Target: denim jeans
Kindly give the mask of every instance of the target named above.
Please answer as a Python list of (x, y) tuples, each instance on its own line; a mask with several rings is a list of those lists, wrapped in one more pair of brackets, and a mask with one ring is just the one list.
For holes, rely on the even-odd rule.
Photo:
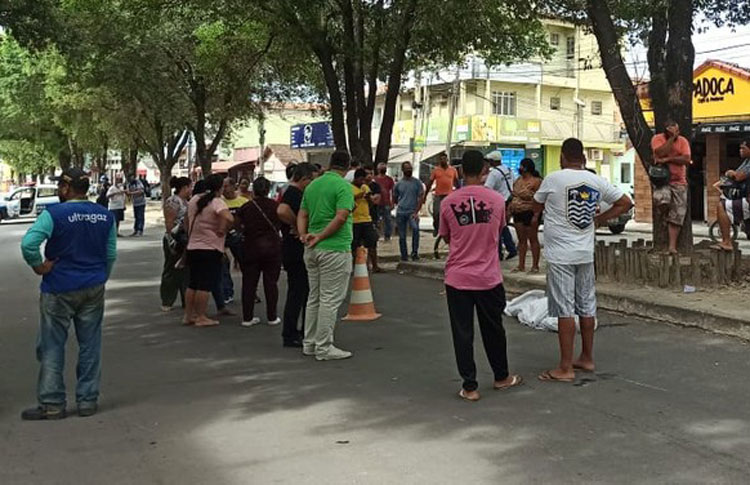
[(391, 213), (392, 207), (388, 206), (378, 206), (378, 218), (384, 221), (384, 234), (383, 234), (386, 239), (390, 239), (392, 235), (393, 231), (393, 222)]
[(501, 238), (502, 240), (499, 246), (499, 253), (502, 259), (503, 254), (502, 251), (502, 247), (505, 246), (505, 248), (508, 252), (509, 256), (517, 253), (517, 249), (511, 232), (509, 226), (506, 225), (503, 230), (501, 234)]
[(412, 233), (412, 256), (417, 256), (419, 251), (419, 221), (414, 218), (411, 213), (401, 214), (397, 213), (396, 220), (399, 233), (399, 244), (402, 261), (408, 259), (406, 233), (407, 235), (407, 226), (411, 227)]
[(50, 293), (42, 293), (40, 299), (40, 329), (37, 341), (37, 358), (40, 363), (40, 370), (38, 380), (38, 401), (40, 405), (64, 406), (66, 402), (64, 379), (65, 349), (70, 325), (74, 325), (79, 349), (78, 362), (76, 371), (77, 377), (76, 399), (77, 403), (86, 402), (94, 402), (98, 401), (101, 370), (101, 331), (104, 309), (104, 284), (72, 292), (54, 294)]
[(232, 279), (230, 263), (229, 258), (225, 255), (222, 260), (222, 270), (221, 274), (222, 286), (222, 295), (225, 301), (229, 300), (234, 298), (234, 284)]
[(140, 206), (134, 206), (133, 208), (135, 221), (134, 224), (134, 232), (142, 233), (144, 231), (145, 219), (145, 211), (146, 205), (142, 205)]

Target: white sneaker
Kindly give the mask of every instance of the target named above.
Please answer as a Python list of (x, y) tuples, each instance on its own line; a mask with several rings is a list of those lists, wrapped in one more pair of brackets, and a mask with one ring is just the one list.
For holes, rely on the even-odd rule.
[(318, 361), (341, 360), (349, 358), (353, 355), (351, 352), (347, 351), (331, 346), (328, 352), (324, 354), (316, 354), (316, 360)]
[(306, 346), (308, 345), (303, 345), (302, 351), (303, 355), (308, 356), (314, 356), (315, 354), (315, 347), (314, 345)]
[(173, 307), (171, 306), (163, 306), (165, 305), (161, 306), (161, 312), (169, 312), (173, 310)]
[(251, 327), (260, 323), (261, 321), (259, 317), (255, 317), (248, 321), (243, 321), (240, 326), (247, 327)]
[(272, 321), (268, 321), (268, 325), (271, 326), (276, 326), (280, 324), (281, 322), (282, 321), (280, 317), (277, 317), (276, 319)]

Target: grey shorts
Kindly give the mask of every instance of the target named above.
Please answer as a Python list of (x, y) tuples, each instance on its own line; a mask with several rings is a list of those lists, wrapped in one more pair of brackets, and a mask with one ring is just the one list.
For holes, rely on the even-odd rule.
[(597, 303), (595, 289), (595, 274), (594, 263), (578, 264), (565, 264), (547, 263), (547, 291), (549, 316), (557, 318), (564, 317), (592, 317), (596, 316)]
[(653, 195), (654, 203), (658, 206), (668, 206), (668, 210), (667, 219), (668, 223), (675, 225), (682, 226), (685, 220), (687, 209), (687, 204), (688, 198), (686, 185), (678, 185), (671, 184), (658, 188), (654, 190)]

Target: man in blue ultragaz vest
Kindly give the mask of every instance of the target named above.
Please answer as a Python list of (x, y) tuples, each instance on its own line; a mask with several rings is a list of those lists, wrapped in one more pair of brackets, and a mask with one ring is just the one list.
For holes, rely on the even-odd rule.
[[(74, 325), (79, 348), (76, 397), (79, 416), (90, 416), (96, 413), (98, 406), (101, 353), (101, 329), (104, 310), (104, 288), (116, 258), (116, 227), (113, 214), (103, 207), (88, 200), (89, 178), (81, 169), (73, 168), (64, 171), (58, 179), (58, 193), (61, 203), (47, 208), (28, 231), (22, 240), (21, 247), (24, 259), (34, 272), (42, 276), (40, 306), (40, 327), (36, 351), (40, 366), (38, 382), (38, 406), (23, 411), (22, 420), (63, 419), (66, 415), (66, 395), (64, 383), (65, 346), (70, 326)], [(39, 247), (46, 241), (43, 259)]]

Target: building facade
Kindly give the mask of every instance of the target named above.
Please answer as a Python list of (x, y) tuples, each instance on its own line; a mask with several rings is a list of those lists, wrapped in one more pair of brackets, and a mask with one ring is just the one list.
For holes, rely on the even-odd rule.
[[(497, 68), (488, 66), (479, 58), (470, 58), (468, 64), (458, 68), (429, 73), (421, 73), (407, 83), (398, 103), (392, 141), (391, 160), (392, 172), (404, 161), (423, 162), (423, 171), (433, 164), (436, 155), (450, 146), (452, 158), (458, 158), (468, 147), (484, 150), (502, 149), (507, 163), (515, 167), (522, 158), (529, 157), (535, 161), (540, 172), (548, 173), (559, 169), (560, 148), (564, 139), (573, 136), (580, 138), (586, 147), (590, 166), (610, 180), (616, 171), (613, 165), (616, 155), (624, 153), (620, 115), (602, 68), (596, 38), (582, 29), (562, 22), (548, 21), (545, 26), (550, 44), (556, 49), (553, 57)], [(384, 99), (381, 94), (375, 111), (373, 139), (377, 139)]]

